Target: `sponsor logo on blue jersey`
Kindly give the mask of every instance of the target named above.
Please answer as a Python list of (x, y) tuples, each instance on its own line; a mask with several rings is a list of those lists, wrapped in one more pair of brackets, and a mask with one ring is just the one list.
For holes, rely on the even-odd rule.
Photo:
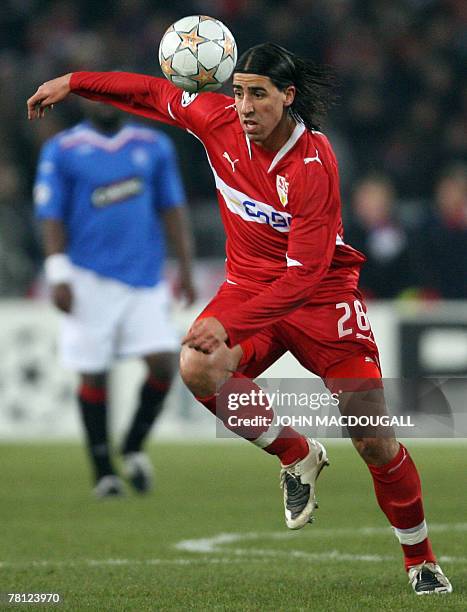
[(139, 177), (134, 177), (98, 187), (91, 193), (91, 200), (93, 205), (98, 208), (102, 208), (112, 204), (119, 203), (141, 194), (144, 189), (144, 185), (143, 180)]

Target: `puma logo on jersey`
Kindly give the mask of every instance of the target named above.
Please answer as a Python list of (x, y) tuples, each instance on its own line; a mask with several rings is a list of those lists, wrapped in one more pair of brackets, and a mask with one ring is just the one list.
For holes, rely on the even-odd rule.
[(223, 153), (223, 157), (226, 158), (231, 165), (232, 167), (232, 171), (235, 172), (235, 165), (239, 160), (240, 159), (236, 159), (232, 161), (228, 153), (226, 151)]
[(319, 150), (315, 149), (316, 153), (315, 157), (310, 157), (304, 158), (304, 161), (305, 165), (312, 162), (317, 162), (321, 164), (322, 166), (322, 161), (320, 160), (318, 151)]
[(356, 333), (356, 337), (359, 339), (370, 341), (370, 342), (375, 343), (374, 339), (369, 336), (365, 336), (365, 335), (360, 333)]

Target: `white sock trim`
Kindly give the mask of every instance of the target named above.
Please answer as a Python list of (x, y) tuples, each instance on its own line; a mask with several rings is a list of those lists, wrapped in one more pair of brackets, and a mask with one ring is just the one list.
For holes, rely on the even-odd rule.
[(423, 522), (416, 526), (412, 528), (406, 529), (401, 529), (393, 527), (394, 532), (400, 543), (406, 545), (414, 545), (420, 543), (428, 537), (428, 531), (425, 519)]
[(265, 448), (274, 442), (279, 436), (283, 426), (272, 425), (256, 439), (252, 443), (260, 448)]

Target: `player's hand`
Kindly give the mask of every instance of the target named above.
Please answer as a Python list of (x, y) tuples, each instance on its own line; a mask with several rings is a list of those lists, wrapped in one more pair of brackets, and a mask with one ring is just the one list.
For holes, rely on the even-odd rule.
[(52, 291), (52, 299), (54, 304), (57, 308), (63, 312), (68, 314), (71, 312), (73, 303), (73, 296), (71, 286), (67, 283), (61, 283), (53, 286)]
[(225, 329), (221, 323), (214, 317), (207, 317), (195, 322), (183, 340), (181, 344), (208, 354), (214, 352), (222, 343), (226, 341), (228, 337)]
[(70, 85), (71, 73), (65, 75), (43, 83), (37, 90), (27, 101), (28, 119), (32, 120), (45, 117), (46, 108), (53, 108), (53, 105), (63, 100), (70, 92)]

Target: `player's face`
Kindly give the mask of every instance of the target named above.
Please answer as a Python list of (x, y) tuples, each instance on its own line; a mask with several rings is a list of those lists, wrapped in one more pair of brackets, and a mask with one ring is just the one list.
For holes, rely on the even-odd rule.
[[(236, 107), (242, 127), (248, 138), (257, 144), (267, 147), (277, 140), (276, 136), (283, 132), (288, 118), (287, 108), (292, 104), (295, 93), (295, 88), (291, 86), (282, 91), (273, 84), (269, 77), (253, 74), (247, 74), (235, 73), (233, 80), (233, 87)], [(279, 147), (284, 143), (279, 142)]]

